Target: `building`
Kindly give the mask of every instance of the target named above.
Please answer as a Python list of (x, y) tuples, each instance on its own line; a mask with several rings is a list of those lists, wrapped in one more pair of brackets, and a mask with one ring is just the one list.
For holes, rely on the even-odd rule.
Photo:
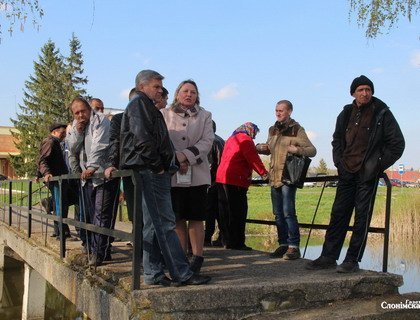
[(10, 155), (19, 155), (19, 150), (15, 147), (14, 140), (13, 135), (12, 137), (11, 131), (17, 131), (12, 127), (4, 126), (0, 126), (0, 174), (7, 176), (9, 178), (16, 178), (15, 172), (10, 162)]

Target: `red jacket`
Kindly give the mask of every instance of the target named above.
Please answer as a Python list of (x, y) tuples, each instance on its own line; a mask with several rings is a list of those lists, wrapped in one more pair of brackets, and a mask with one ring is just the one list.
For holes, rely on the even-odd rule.
[(258, 154), (254, 143), (251, 137), (244, 133), (239, 133), (232, 136), (226, 141), (221, 160), (216, 176), (216, 182), (224, 184), (234, 185), (241, 187), (248, 188), (251, 182), (252, 170), (254, 170), (260, 175), (268, 174)]

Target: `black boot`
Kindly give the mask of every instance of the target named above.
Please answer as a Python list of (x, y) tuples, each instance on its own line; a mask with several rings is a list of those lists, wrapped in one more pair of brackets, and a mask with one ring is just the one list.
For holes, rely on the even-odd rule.
[(194, 255), (193, 256), (190, 263), (190, 266), (191, 272), (192, 270), (194, 274), (199, 274), (203, 263), (204, 259), (202, 256), (198, 256)]

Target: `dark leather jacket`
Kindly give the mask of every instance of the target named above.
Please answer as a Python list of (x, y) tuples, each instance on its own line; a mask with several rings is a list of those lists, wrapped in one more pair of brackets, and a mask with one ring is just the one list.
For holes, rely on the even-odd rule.
[[(376, 97), (372, 97), (371, 103), (374, 104), (374, 112), (370, 129), (370, 135), (368, 145), (361, 169), (359, 173), (361, 180), (366, 181), (373, 179), (397, 161), (403, 153), (405, 146), (405, 141), (403, 135), (397, 122), (389, 108), (385, 103)], [(341, 170), (345, 170), (341, 162), (346, 143), (345, 138), (346, 130), (353, 106), (352, 103), (344, 107), (342, 112), (338, 115), (332, 143), (333, 149), (333, 161), (338, 170), (339, 176)]]
[(109, 145), (107, 149), (107, 154), (105, 163), (104, 167), (112, 166), (118, 169), (119, 168), (120, 154), (120, 138), (121, 126), (123, 115), (123, 113), (118, 113), (113, 116), (111, 120), (110, 126), (110, 130)]
[(65, 161), (63, 151), (60, 140), (54, 136), (50, 135), (41, 142), (39, 155), (38, 164), (37, 176), (40, 178), (48, 174), (55, 176), (63, 175), (68, 173), (68, 169)]
[(120, 169), (149, 169), (156, 173), (162, 170), (168, 171), (174, 158), (174, 151), (163, 116), (150, 99), (143, 92), (138, 92), (138, 96), (130, 101), (124, 113), (121, 126), (120, 165)]

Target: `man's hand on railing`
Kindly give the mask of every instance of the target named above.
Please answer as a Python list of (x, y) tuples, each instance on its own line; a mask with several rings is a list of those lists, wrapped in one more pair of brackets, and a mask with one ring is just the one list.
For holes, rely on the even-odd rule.
[(82, 170), (81, 176), (81, 180), (85, 180), (90, 177), (94, 174), (96, 170), (94, 169), (87, 169), (83, 171)]
[(46, 174), (43, 179), (44, 179), (44, 181), (45, 183), (49, 183), (50, 179), (53, 177), (52, 174)]
[(105, 178), (107, 179), (111, 179), (112, 177), (112, 172), (116, 171), (118, 169), (112, 166), (107, 168), (106, 168), (104, 172)]

